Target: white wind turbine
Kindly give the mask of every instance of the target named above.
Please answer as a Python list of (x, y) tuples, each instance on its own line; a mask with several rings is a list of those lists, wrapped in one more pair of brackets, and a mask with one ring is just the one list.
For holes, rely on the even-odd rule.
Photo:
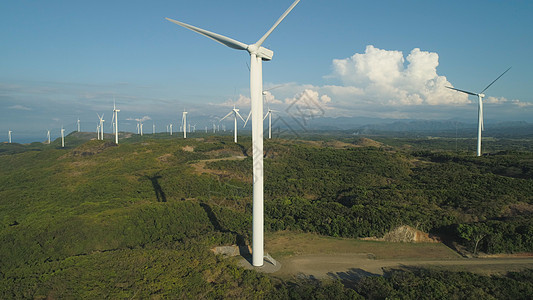
[(106, 121), (103, 119), (104, 115), (103, 113), (101, 117), (98, 113), (97, 113), (99, 120), (99, 131), (100, 131), (99, 135), (99, 139), (102, 140), (104, 139), (104, 130), (103, 123)]
[(80, 120), (78, 117), (77, 122), (77, 132), (80, 132)]
[(11, 143), (12, 141), (11, 136), (12, 138), (12, 132), (10, 129), (8, 132), (8, 143)]
[(65, 131), (63, 127), (62, 125), (61, 131), (62, 145), (63, 148), (65, 146), (64, 137), (64, 131)]
[[(271, 127), (272, 121), (271, 123), (272, 116), (272, 112), (278, 112), (278, 111), (270, 109), (269, 105), (268, 104), (268, 109), (266, 115), (264, 116), (263, 121), (268, 117), (269, 117), (269, 139), (271, 139)], [(262, 95), (266, 98), (265, 96), (267, 95), (267, 91), (280, 87), (282, 85), (266, 90), (262, 92)], [(243, 128), (245, 127), (251, 116), (251, 110), (243, 126)]]
[(171, 136), (173, 132), (172, 129), (172, 124), (169, 124), (170, 134)]
[(281, 16), (267, 32), (255, 43), (249, 45), (227, 37), (177, 21), (167, 18), (166, 19), (179, 25), (203, 35), (220, 43), (234, 49), (248, 51), (250, 55), (250, 83), (252, 114), (252, 133), (253, 155), (253, 221), (252, 262), (254, 266), (263, 266), (264, 257), (264, 228), (263, 179), (263, 127), (262, 116), (263, 112), (262, 93), (262, 60), (268, 61), (272, 59), (273, 51), (265, 48), (261, 46), (273, 31), (299, 2), (301, 0), (296, 0), (292, 4)]
[(269, 133), (269, 137), (267, 138), (271, 139), (272, 125), (272, 112), (278, 112), (278, 111), (268, 108), (267, 114), (265, 116), (263, 120), (264, 121), (268, 116), (269, 120), (269, 128), (268, 126)]
[(237, 115), (243, 122), (244, 120), (240, 114), (238, 109), (235, 108), (235, 104), (234, 107), (225, 117), (224, 117), (219, 121), (222, 121), (223, 120), (232, 114), (234, 115), (234, 142), (237, 143)]
[(116, 104), (114, 99), (113, 117), (112, 119), (114, 126), (115, 142), (117, 144), (119, 143), (118, 134), (118, 112), (120, 112), (120, 110), (116, 109)]
[(154, 136), (155, 134), (155, 122), (153, 122), (153, 127), (152, 125), (153, 131)]
[(447, 86), (447, 88), (464, 93), (478, 97), (478, 126), (477, 149), (477, 156), (481, 156), (482, 152), (481, 148), (482, 136), (482, 131), (484, 130), (483, 115), (483, 99), (485, 96), (484, 92), (508, 71), (512, 68), (510, 67), (494, 80), (484, 89), (479, 93), (470, 92), (465, 90), (462, 90)]
[(184, 110), (184, 112), (182, 114), (182, 120), (181, 125), (183, 129), (183, 134), (184, 140), (187, 136), (187, 129), (186, 131), (187, 125), (187, 114), (188, 112)]
[(47, 130), (47, 139), (49, 145), (50, 143), (50, 130)]

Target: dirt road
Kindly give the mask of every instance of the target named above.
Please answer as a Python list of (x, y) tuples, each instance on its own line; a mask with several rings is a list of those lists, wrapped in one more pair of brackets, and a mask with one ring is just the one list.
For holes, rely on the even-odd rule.
[(466, 271), (486, 274), (501, 273), (505, 273), (509, 271), (516, 271), (528, 268), (533, 268), (533, 258), (489, 258), (438, 260), (396, 259), (374, 259), (366, 254), (343, 254), (327, 255), (320, 254), (316, 255), (305, 255), (282, 258), (278, 260), (282, 265), (281, 269), (275, 274), (279, 276), (302, 276), (322, 279), (327, 278), (342, 278), (347, 276), (356, 277), (379, 275), (383, 275), (383, 270), (387, 268), (393, 268), (413, 266), (414, 267), (429, 267), (429, 266), (460, 271)]

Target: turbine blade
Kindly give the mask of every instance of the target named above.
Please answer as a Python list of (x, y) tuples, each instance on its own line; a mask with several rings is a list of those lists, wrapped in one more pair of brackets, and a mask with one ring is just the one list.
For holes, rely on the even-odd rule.
[(241, 50), (247, 50), (248, 45), (238, 41), (222, 35), (205, 30), (188, 24), (174, 20), (169, 18), (164, 18), (167, 20), (181, 26), (198, 33), (203, 35), (217, 42), (227, 46), (234, 49)]
[(243, 117), (242, 117), (238, 111), (236, 111), (236, 115), (239, 116), (240, 119), (244, 122), (245, 121)]
[(281, 16), (269, 30), (254, 44), (259, 48), (268, 37), (273, 31), (283, 20), (290, 12), (299, 2), (301, 0), (297, 0), (293, 2), (293, 3)]
[(219, 122), (223, 120), (229, 116), (233, 113), (233, 110), (229, 112), (226, 116), (221, 119), (220, 120)]
[(246, 125), (248, 121), (251, 116), (252, 111), (250, 111), (246, 120), (244, 124), (243, 128), (247, 126)]
[(271, 112), (269, 110), (265, 115), (263, 121), (266, 120), (266, 119)]
[(507, 72), (512, 68), (510, 67), (505, 71), (492, 82), (482, 91), (479, 93), (483, 93), (485, 91), (492, 85)]
[(470, 95), (477, 96), (478, 94), (463, 90), (458, 89), (451, 87), (446, 86), (447, 88), (461, 92), (465, 93)]

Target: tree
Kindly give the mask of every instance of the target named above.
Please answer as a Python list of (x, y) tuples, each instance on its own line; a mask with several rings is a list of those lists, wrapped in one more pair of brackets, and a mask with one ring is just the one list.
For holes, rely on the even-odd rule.
[(473, 252), (476, 256), (478, 249), (479, 244), (490, 232), (490, 228), (484, 223), (476, 223), (474, 224), (459, 224), (457, 230), (460, 237), (468, 241), (470, 241), (473, 247)]

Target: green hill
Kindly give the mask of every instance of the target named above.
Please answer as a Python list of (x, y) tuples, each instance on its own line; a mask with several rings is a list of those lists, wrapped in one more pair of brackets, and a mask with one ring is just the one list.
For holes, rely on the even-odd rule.
[[(57, 140), (50, 145), (0, 145), (0, 298), (195, 298), (294, 298), (296, 292), (353, 297), (356, 292), (333, 283), (289, 282), (238, 267), (234, 261), (215, 256), (209, 249), (217, 245), (248, 244), (251, 236), (251, 173), (250, 140), (235, 145), (230, 137), (205, 136), (186, 140), (160, 135), (123, 139), (118, 146), (111, 142), (93, 140), (82, 133), (74, 133), (66, 137), (66, 148), (61, 148)], [(473, 252), (533, 252), (533, 154), (529, 152), (507, 152), (479, 158), (470, 155), (400, 149), (367, 140), (343, 143), (284, 140), (265, 141), (265, 226), (268, 231), (292, 230), (346, 237), (380, 236), (400, 225), (408, 225), (449, 238), (466, 246)], [(483, 234), (482, 240), (475, 242), (479, 231)]]

